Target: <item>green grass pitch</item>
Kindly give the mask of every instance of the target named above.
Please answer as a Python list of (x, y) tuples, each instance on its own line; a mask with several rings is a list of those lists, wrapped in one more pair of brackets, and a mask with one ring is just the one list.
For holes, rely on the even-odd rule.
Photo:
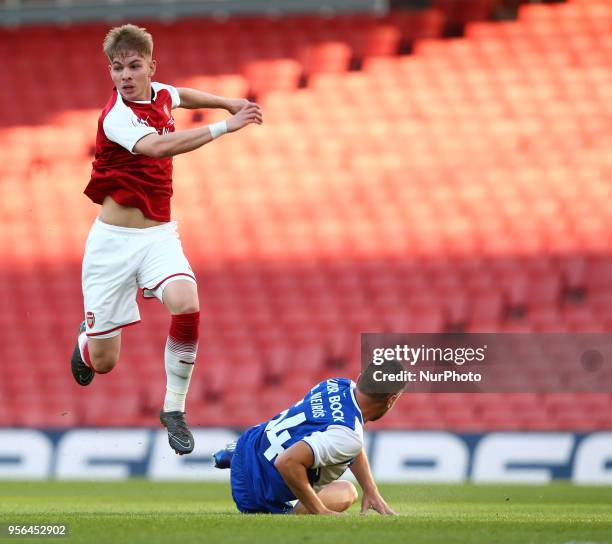
[[(267, 515), (245, 516), (235, 510), (227, 484), (195, 483), (159, 483), (136, 479), (123, 482), (0, 482), (0, 524), (34, 524), (69, 523), (71, 536), (49, 540), (76, 543), (233, 543), (275, 543), (298, 542), (318, 544), (329, 543), (450, 543), (517, 544), (612, 543), (612, 487), (580, 487), (559, 483), (544, 486), (408, 485), (383, 485), (380, 490), (399, 515), (385, 518), (372, 512), (361, 517), (356, 504), (344, 517), (273, 516)], [(0, 541), (39, 542), (50, 539), (7, 538)]]

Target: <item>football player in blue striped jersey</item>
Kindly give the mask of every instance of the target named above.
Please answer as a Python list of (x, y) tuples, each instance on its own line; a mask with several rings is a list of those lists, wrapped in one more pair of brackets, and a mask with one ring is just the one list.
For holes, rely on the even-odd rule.
[[(375, 368), (370, 367), (360, 377), (357, 383), (345, 378), (334, 378), (320, 382), (308, 392), (304, 398), (272, 419), (249, 429), (233, 444), (215, 454), (216, 467), (231, 468), (232, 495), (239, 510), (244, 513), (284, 513), (337, 515), (351, 506), (358, 498), (357, 490), (350, 481), (338, 479), (349, 468), (363, 491), (361, 512), (366, 513), (370, 508), (383, 515), (395, 514), (379, 492), (373, 477), (364, 448), (363, 424), (379, 419), (394, 405), (405, 385), (402, 381), (388, 382), (377, 388), (372, 378)], [(389, 373), (388, 364), (385, 373)]]

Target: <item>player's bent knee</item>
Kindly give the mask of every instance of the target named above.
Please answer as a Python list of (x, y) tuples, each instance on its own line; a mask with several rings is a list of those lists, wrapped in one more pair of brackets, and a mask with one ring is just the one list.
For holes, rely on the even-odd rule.
[(96, 373), (103, 374), (110, 372), (116, 365), (118, 360), (118, 355), (105, 353), (98, 354), (90, 353), (91, 361), (93, 367)]
[(353, 505), (358, 499), (358, 493), (356, 488), (352, 482), (348, 481), (343, 481), (339, 482), (343, 485), (343, 492), (344, 498), (346, 502), (346, 509)]
[(320, 496), (326, 506), (330, 509), (339, 512), (343, 512), (352, 506), (358, 500), (358, 493), (354, 485), (350, 481), (342, 480), (338, 480), (324, 487), (319, 496)]
[(351, 484), (352, 488), (352, 492), (351, 497), (352, 503), (350, 504), (353, 504), (358, 501), (359, 497), (359, 494), (357, 490), (353, 484)]
[(178, 280), (167, 285), (162, 296), (163, 303), (167, 306), (171, 314), (176, 315), (195, 313), (200, 311), (198, 298), (197, 285), (190, 281)]
[(104, 374), (108, 373), (115, 367), (116, 363), (113, 359), (107, 358), (92, 358), (92, 365), (97, 373)]
[(193, 301), (182, 301), (178, 304), (173, 307), (172, 312), (173, 315), (180, 315), (187, 314), (196, 313), (200, 311), (198, 301)]

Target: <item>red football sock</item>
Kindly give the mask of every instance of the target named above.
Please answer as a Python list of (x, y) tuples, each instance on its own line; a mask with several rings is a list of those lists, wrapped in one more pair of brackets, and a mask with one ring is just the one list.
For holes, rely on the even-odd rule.
[(170, 329), (165, 348), (165, 366), (167, 378), (167, 386), (164, 404), (164, 411), (185, 411), (185, 400), (196, 358), (199, 332), (199, 312), (189, 314), (172, 315)]

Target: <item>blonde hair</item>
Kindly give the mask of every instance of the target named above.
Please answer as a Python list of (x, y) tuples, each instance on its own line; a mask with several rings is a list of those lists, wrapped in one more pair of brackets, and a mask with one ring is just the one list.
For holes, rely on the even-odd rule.
[(130, 50), (135, 51), (144, 57), (151, 57), (153, 52), (153, 39), (151, 34), (144, 29), (132, 24), (126, 24), (121, 26), (113, 28), (107, 33), (103, 43), (103, 50), (105, 54), (111, 62), (120, 50)]

